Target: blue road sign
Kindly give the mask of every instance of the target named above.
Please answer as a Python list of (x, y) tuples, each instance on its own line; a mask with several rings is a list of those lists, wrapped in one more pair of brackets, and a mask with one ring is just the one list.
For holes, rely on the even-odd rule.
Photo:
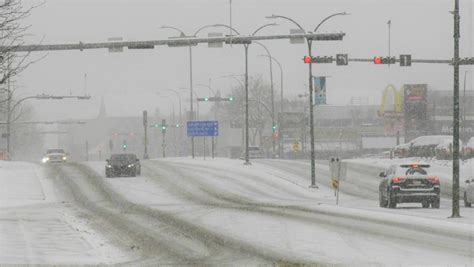
[(219, 131), (217, 130), (219, 129), (218, 125), (218, 121), (188, 121), (187, 124), (187, 136), (189, 137), (204, 136), (218, 136)]

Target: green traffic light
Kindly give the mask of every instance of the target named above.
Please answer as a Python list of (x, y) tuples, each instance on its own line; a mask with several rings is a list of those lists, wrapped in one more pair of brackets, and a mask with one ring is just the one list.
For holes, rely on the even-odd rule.
[(233, 101), (234, 99), (235, 98), (231, 96), (230, 98), (229, 96), (229, 101)]
[(208, 102), (206, 101), (209, 101), (209, 97), (205, 97), (204, 100), (204, 101)]
[(160, 126), (157, 124), (155, 124), (154, 127), (157, 128)]
[(176, 124), (176, 128), (179, 128), (180, 126), (180, 124)]

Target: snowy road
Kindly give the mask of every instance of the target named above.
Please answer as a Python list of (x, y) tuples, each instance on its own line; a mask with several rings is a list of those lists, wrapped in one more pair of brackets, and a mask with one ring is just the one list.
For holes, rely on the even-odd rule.
[[(450, 209), (447, 200), (443, 199), (441, 209), (423, 209), (414, 204), (401, 205), (400, 209), (392, 210), (378, 208), (377, 191), (378, 181), (368, 173), (359, 170), (347, 173), (353, 178), (343, 183), (339, 206), (335, 205), (334, 192), (329, 188), (328, 167), (318, 163), (317, 168), (319, 189), (309, 189), (308, 162), (260, 160), (247, 167), (237, 160), (219, 159), (204, 161), (200, 159), (168, 159), (142, 162), (142, 175), (134, 178), (104, 178), (104, 162), (47, 166), (45, 175), (58, 191), (58, 199), (87, 215), (89, 231), (101, 236), (111, 247), (104, 255), (111, 255), (111, 250), (122, 252), (121, 261), (139, 265), (181, 264), (220, 265), (224, 264), (243, 265), (308, 263), (313, 264), (339, 264), (355, 266), (380, 265), (411, 265), (472, 266), (474, 253), (473, 243), (474, 229), (473, 209), (462, 209), (463, 218), (454, 220), (448, 219)], [(106, 262), (96, 255), (89, 255), (89, 263)]]

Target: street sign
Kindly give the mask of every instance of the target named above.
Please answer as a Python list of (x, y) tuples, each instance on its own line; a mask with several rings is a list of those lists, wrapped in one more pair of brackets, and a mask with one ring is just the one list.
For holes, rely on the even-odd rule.
[(219, 131), (218, 130), (219, 128), (218, 121), (188, 121), (187, 124), (187, 133), (188, 137), (205, 136), (218, 136)]
[[(123, 52), (123, 46), (116, 45), (118, 46), (113, 45), (109, 47), (108, 50), (109, 53), (118, 53)], [(108, 38), (108, 42), (122, 42), (123, 40), (123, 38), (121, 37), (110, 37), (112, 38)]]
[(337, 54), (336, 57), (336, 65), (348, 65), (348, 54)]
[(300, 149), (299, 142), (294, 142), (292, 148), (294, 153), (299, 153), (300, 151)]
[(332, 158), (331, 158), (329, 164), (330, 162), (331, 179), (339, 181), (344, 180), (346, 179), (346, 175), (347, 169), (346, 164), (341, 161), (338, 157)]
[(318, 77), (313, 76), (314, 82), (313, 80), (314, 88), (314, 104), (317, 105), (324, 105), (327, 103), (326, 100), (326, 76)]
[(400, 60), (400, 66), (411, 66), (411, 55), (400, 55), (399, 62)]
[[(211, 41), (211, 39), (208, 43), (208, 47), (211, 48), (222, 48), (223, 46), (223, 42), (221, 41)], [(210, 38), (221, 37), (224, 35), (221, 33), (210, 32), (209, 34), (208, 32), (208, 37)]]
[[(298, 37), (300, 38), (294, 37), (290, 37), (290, 43), (293, 44), (301, 44), (305, 42), (305, 38), (303, 37)], [(290, 29), (290, 34), (303, 34), (305, 33), (304, 30), (300, 29)]]

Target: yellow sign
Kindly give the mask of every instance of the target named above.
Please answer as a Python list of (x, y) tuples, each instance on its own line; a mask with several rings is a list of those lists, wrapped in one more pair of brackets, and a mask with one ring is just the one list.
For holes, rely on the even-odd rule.
[[(397, 113), (401, 113), (402, 112), (402, 108), (403, 90), (398, 90), (392, 85), (388, 85), (385, 89), (382, 98), (382, 100), (380, 108), (380, 114), (382, 117), (387, 109), (387, 106), (393, 105), (394, 108), (393, 112)], [(390, 93), (392, 94), (393, 98), (394, 99), (390, 98)]]
[(299, 142), (294, 142), (293, 145), (293, 152), (298, 153), (300, 150)]
[(339, 187), (339, 181), (337, 180), (332, 180), (332, 185), (333, 189), (338, 189)]

